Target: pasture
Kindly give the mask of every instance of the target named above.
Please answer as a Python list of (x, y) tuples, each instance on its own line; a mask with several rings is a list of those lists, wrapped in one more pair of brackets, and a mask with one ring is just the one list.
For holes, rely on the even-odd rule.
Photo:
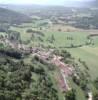
[(70, 44), (77, 45), (84, 45), (87, 40), (86, 38), (87, 34), (86, 33), (76, 32), (47, 32), (46, 31), (44, 40), (46, 44), (50, 42), (47, 41), (47, 39), (51, 38), (52, 34), (53, 35), (55, 39), (54, 43), (53, 41), (54, 46), (59, 47), (64, 47), (72, 45)]
[[(91, 45), (85, 45), (88, 40), (87, 39), (88, 33), (84, 32), (49, 32), (48, 34), (48, 32), (44, 34), (46, 35), (44, 39), (45, 42), (44, 42), (46, 45), (50, 43), (46, 41), (47, 39), (48, 38), (52, 36), (50, 35), (54, 35), (55, 40), (52, 44), (52, 46), (56, 46), (54, 47), (61, 49), (66, 49), (70, 52), (72, 56), (76, 58), (78, 60), (79, 58), (86, 62), (86, 64), (87, 64), (89, 68), (89, 72), (93, 80), (94, 79), (97, 77), (98, 77), (98, 72), (97, 74), (98, 68), (98, 62), (97, 64), (98, 58), (98, 36), (94, 37), (93, 38), (94, 45), (90, 44)], [(78, 47), (72, 48), (74, 47), (70, 48), (66, 48), (67, 46), (71, 46), (72, 44), (75, 45), (82, 45), (82, 47)], [(74, 39), (71, 40), (66, 38), (71, 37)]]

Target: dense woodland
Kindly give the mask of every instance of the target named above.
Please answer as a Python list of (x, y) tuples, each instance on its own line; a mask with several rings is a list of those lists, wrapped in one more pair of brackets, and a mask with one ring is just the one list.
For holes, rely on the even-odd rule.
[(0, 8), (0, 23), (4, 23), (15, 24), (20, 24), (24, 22), (31, 22), (31, 18), (23, 14), (13, 11), (3, 8)]
[[(32, 59), (32, 63), (30, 64), (25, 64), (21, 57), (20, 59), (19, 51), (15, 52), (11, 50), (7, 50), (7, 54), (5, 51), (6, 50), (2, 51), (0, 49), (0, 100), (32, 100), (30, 99), (37, 100), (58, 100), (57, 90), (54, 87), (50, 77), (49, 78), (48, 72), (47, 74), (45, 70), (44, 67), (48, 66), (43, 64), (38, 64), (38, 60), (37, 62), (35, 58)], [(1, 52), (3, 51), (3, 53)], [(12, 56), (13, 54), (13, 58)], [(16, 55), (18, 56), (15, 56)]]

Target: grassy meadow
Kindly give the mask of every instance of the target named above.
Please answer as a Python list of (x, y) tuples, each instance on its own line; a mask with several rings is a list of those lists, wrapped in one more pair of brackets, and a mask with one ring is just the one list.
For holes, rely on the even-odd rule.
[[(97, 35), (96, 37), (93, 37), (94, 45), (92, 45), (86, 46), (85, 43), (87, 40), (87, 38), (86, 38), (88, 34), (89, 33), (79, 32), (52, 32), (48, 33), (45, 33), (45, 36), (46, 34), (45, 40), (49, 37), (51, 37), (51, 35), (54, 35), (55, 39), (54, 44), (53, 42), (53, 46), (59, 47), (60, 50), (60, 47), (70, 46), (72, 44), (77, 45), (81, 45), (82, 43), (83, 47), (71, 48), (64, 48), (62, 49), (67, 49), (72, 55), (74, 57), (78, 60), (79, 58), (86, 62), (87, 66), (88, 64), (90, 74), (93, 80), (94, 79), (97, 77), (98, 77), (98, 72), (97, 74), (98, 68), (98, 62), (97, 64), (98, 58), (98, 39)], [(73, 37), (73, 40), (67, 40), (67, 37)], [(45, 41), (46, 45), (47, 45), (47, 41)]]

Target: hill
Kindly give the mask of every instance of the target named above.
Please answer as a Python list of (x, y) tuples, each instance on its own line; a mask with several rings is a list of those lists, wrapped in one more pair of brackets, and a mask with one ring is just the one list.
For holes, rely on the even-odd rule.
[(26, 15), (20, 13), (10, 10), (4, 8), (0, 8), (0, 23), (8, 23), (15, 24), (19, 24), (27, 22), (30, 22), (31, 20), (31, 18)]

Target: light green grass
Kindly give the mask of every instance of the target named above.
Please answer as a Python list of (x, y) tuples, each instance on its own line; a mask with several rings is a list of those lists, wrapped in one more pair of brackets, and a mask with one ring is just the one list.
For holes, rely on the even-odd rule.
[[(95, 44), (94, 46), (90, 45), (91, 46), (86, 46), (84, 45), (83, 47), (79, 48), (73, 48), (67, 49), (72, 55), (74, 57), (78, 60), (80, 58), (87, 63), (88, 66), (90, 70), (89, 72), (93, 80), (94, 79), (97, 77), (98, 77), (98, 72), (97, 74), (98, 68), (98, 37), (93, 37), (94, 42)], [(45, 35), (44, 42), (45, 40), (44, 44), (47, 45), (51, 44), (47, 41), (46, 41), (48, 37), (52, 37), (50, 36), (54, 35), (55, 39), (54, 43), (52, 45), (56, 47), (61, 47), (70, 46), (71, 43), (75, 45), (84, 44), (85, 44), (85, 43), (87, 40), (87, 38), (86, 38), (88, 34), (87, 33), (77, 32), (46, 32)], [(68, 40), (65, 38), (69, 37), (71, 37), (69, 36), (73, 37), (74, 40), (70, 41), (72, 40)]]
[(72, 88), (76, 90), (76, 100), (88, 100), (85, 98), (85, 94), (84, 93), (79, 86), (77, 86), (70, 78), (69, 82), (70, 80), (70, 86), (71, 84)]
[(26, 30), (29, 28), (21, 28), (15, 27), (11, 27), (11, 29), (15, 31), (20, 32), (21, 37), (22, 41), (25, 41), (30, 40), (31, 36), (31, 34), (26, 32)]
[(81, 47), (83, 48), (78, 48), (68, 49), (68, 50), (72, 55), (74, 57), (78, 60), (80, 58), (84, 61), (85, 61), (88, 66), (90, 70), (89, 72), (93, 80), (94, 79), (97, 77), (98, 77), (98, 54), (97, 49), (95, 53), (95, 51), (93, 51), (92, 47), (91, 49), (88, 47)]
[(1, 35), (5, 36), (6, 34), (6, 32), (0, 32), (0, 36)]
[[(48, 44), (48, 41), (46, 41), (47, 39), (53, 35), (54, 35), (55, 39), (54, 44), (56, 47), (63, 46), (61, 47), (70, 46), (72, 44), (76, 45), (85, 44), (86, 40), (87, 33), (86, 35), (86, 33), (76, 32), (46, 32), (45, 34), (45, 38), (44, 39), (46, 44)], [(73, 40), (67, 40), (67, 37), (73, 37)]]

